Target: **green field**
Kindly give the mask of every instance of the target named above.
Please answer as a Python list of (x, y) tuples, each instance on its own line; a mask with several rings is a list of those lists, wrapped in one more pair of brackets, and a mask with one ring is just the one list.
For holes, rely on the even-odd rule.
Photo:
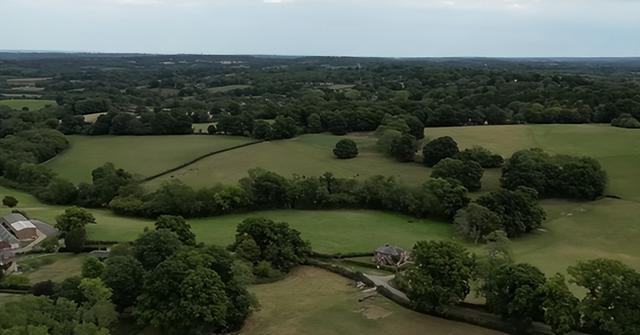
[(469, 335), (496, 335), (502, 333), (466, 324), (417, 313), (402, 307), (381, 296), (377, 296), (360, 302), (357, 300), (368, 295), (354, 288), (352, 281), (326, 271), (310, 267), (298, 267), (285, 279), (275, 283), (255, 286), (250, 288), (260, 303), (260, 309), (250, 317), (240, 334), (247, 335), (284, 335), (305, 334), (309, 335), (354, 334), (383, 335), (392, 334)]
[(8, 99), (4, 100), (0, 100), (0, 105), (4, 105), (9, 107), (13, 109), (20, 110), (25, 107), (26, 107), (30, 110), (34, 111), (39, 110), (49, 105), (53, 106), (57, 105), (55, 101), (51, 100), (27, 99)]
[(113, 162), (117, 167), (142, 176), (149, 176), (183, 164), (199, 156), (215, 151), (249, 142), (250, 139), (243, 137), (221, 136), (174, 135), (170, 136), (68, 136), (71, 143), (70, 149), (46, 163), (51, 168), (63, 178), (76, 182), (89, 181), (91, 171), (107, 162)]
[(84, 254), (61, 254), (38, 254), (23, 256), (18, 258), (18, 262), (24, 275), (29, 279), (32, 284), (48, 280), (55, 282), (60, 282), (69, 277), (74, 276), (79, 276), (81, 273), (82, 262), (88, 257)]
[[(365, 178), (374, 175), (393, 176), (407, 183), (418, 183), (428, 179), (431, 170), (418, 163), (399, 163), (379, 153), (375, 147), (376, 139), (369, 134), (362, 133), (346, 136), (358, 142), (360, 154), (356, 159), (340, 160), (332, 156), (332, 148), (341, 137), (324, 134), (305, 135), (289, 140), (267, 142), (210, 157), (149, 183), (153, 188), (168, 179), (177, 178), (190, 185), (199, 186), (219, 183), (234, 183), (245, 175), (249, 169), (260, 167), (288, 176), (297, 175), (320, 175), (328, 170), (340, 177)], [(430, 138), (448, 135), (454, 137), (463, 149), (479, 144), (508, 157), (515, 151), (527, 148), (539, 147), (553, 153), (591, 156), (599, 160), (609, 175), (608, 193), (631, 200), (640, 200), (640, 180), (637, 176), (636, 167), (640, 165), (640, 131), (611, 127), (607, 125), (524, 125), (520, 126), (491, 126), (440, 128), (430, 128), (425, 131)], [(483, 191), (498, 188), (500, 170), (486, 170), (483, 182)]]
[[(588, 155), (600, 160), (610, 175), (610, 185), (607, 192), (622, 197), (626, 200), (604, 199), (593, 202), (574, 202), (559, 200), (544, 200), (542, 204), (548, 213), (548, 220), (540, 231), (512, 242), (516, 260), (529, 262), (549, 273), (561, 271), (578, 261), (598, 257), (608, 257), (621, 260), (640, 270), (640, 202), (640, 180), (635, 163), (640, 159), (640, 132), (601, 125), (536, 125), (532, 126), (495, 126), (427, 129), (428, 137), (450, 135), (456, 138), (464, 148), (478, 143), (506, 156), (521, 148), (540, 146), (551, 152)], [(290, 140), (264, 143), (235, 150), (205, 159), (173, 174), (195, 186), (224, 182), (234, 183), (252, 167), (262, 167), (286, 174), (318, 174), (329, 170), (340, 176), (362, 177), (378, 174), (393, 175), (409, 183), (427, 179), (430, 170), (416, 163), (397, 163), (374, 151), (372, 138), (363, 134), (350, 136), (359, 142), (362, 154), (354, 160), (338, 161), (331, 156), (330, 149), (338, 138), (330, 135), (308, 135)], [(309, 240), (315, 250), (323, 252), (369, 251), (376, 246), (385, 243), (397, 244), (409, 248), (418, 240), (454, 238), (449, 224), (425, 220), (416, 220), (402, 215), (362, 210), (305, 211), (298, 210), (282, 210), (190, 220), (194, 231), (201, 242), (226, 245), (232, 242), (236, 225), (248, 216), (264, 216), (288, 222), (302, 233), (303, 238)], [(119, 217), (106, 210), (94, 210), (98, 223), (87, 228), (91, 239), (128, 241), (136, 238), (144, 228), (152, 225), (152, 220)], [(99, 163), (86, 164), (81, 158), (94, 152), (93, 140), (100, 144), (101, 152), (92, 157), (117, 157), (126, 164), (122, 150), (112, 152), (106, 149), (120, 138), (107, 137), (101, 138), (71, 137), (80, 144), (50, 163), (54, 167), (66, 158), (67, 165), (60, 165), (55, 169), (71, 175), (81, 169), (88, 171)], [(28, 195), (20, 194), (21, 206), (34, 216), (50, 221), (63, 210), (59, 207), (44, 206)], [(498, 187), (499, 170), (487, 171), (485, 190)], [(153, 164), (138, 164), (134, 162), (130, 165), (141, 174)], [(151, 138), (129, 138), (138, 141), (148, 141), (148, 151), (157, 150)], [(210, 136), (166, 137), (205, 140)], [(159, 159), (163, 162), (170, 161), (168, 157), (148, 157), (145, 162)], [(182, 142), (171, 149), (177, 151), (186, 145)], [(153, 180), (150, 185), (157, 185), (160, 180)], [(470, 245), (474, 251), (482, 251)]]
[(385, 175), (394, 176), (406, 182), (424, 181), (429, 178), (430, 170), (417, 163), (399, 163), (392, 159), (384, 156), (375, 149), (375, 139), (367, 134), (352, 135), (348, 136), (358, 143), (360, 154), (356, 159), (346, 160), (335, 159), (331, 151), (340, 137), (323, 134), (301, 136), (288, 140), (266, 142), (220, 154), (203, 160), (184, 168), (164, 177), (151, 181), (150, 185), (157, 185), (165, 180), (177, 178), (190, 185), (209, 185), (219, 182), (234, 184), (241, 178), (245, 177), (250, 169), (260, 167), (287, 176), (298, 175), (319, 175), (329, 171), (340, 177), (364, 178), (375, 175)]
[(206, 90), (212, 93), (223, 93), (235, 90), (248, 88), (252, 86), (250, 85), (225, 85), (227, 86), (222, 86), (209, 88)]

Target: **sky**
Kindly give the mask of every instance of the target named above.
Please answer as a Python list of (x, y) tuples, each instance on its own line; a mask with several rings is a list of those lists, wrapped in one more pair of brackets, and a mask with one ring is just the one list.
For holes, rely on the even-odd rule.
[(625, 57), (640, 56), (640, 0), (0, 0), (0, 50), (16, 50), (161, 53), (307, 55), (402, 57)]

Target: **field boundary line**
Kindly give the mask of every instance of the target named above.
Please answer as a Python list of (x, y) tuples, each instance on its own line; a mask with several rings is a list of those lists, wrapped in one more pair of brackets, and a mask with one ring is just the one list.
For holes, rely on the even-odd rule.
[(146, 177), (141, 180), (143, 182), (147, 182), (166, 175), (186, 167), (195, 163), (199, 161), (210, 157), (215, 155), (234, 150), (258, 144), (265, 142), (265, 140), (258, 140), (222, 149), (204, 154), (178, 166), (172, 168), (150, 176)]

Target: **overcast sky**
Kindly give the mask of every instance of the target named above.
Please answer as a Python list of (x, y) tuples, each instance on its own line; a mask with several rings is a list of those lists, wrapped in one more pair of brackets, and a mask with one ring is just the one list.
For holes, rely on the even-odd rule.
[(0, 0), (0, 50), (38, 50), (116, 52), (236, 54), (389, 56), (488, 56), (511, 57), (544, 56), (640, 56), (640, 0)]

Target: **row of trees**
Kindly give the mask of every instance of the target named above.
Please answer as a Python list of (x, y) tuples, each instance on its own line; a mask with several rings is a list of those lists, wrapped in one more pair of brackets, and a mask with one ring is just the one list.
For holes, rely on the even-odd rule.
[(275, 173), (259, 169), (249, 170), (249, 176), (240, 180), (239, 186), (217, 186), (196, 190), (178, 181), (164, 183), (157, 191), (148, 194), (119, 196), (111, 201), (109, 207), (119, 214), (153, 217), (163, 214), (181, 215), (187, 217), (220, 215), (240, 211), (282, 208), (316, 209), (335, 208), (372, 208), (407, 213), (417, 217), (452, 218), (458, 209), (465, 207), (469, 201), (466, 188), (456, 181), (437, 178), (433, 178), (419, 186), (409, 186), (401, 184), (391, 177), (376, 176), (361, 181), (348, 178), (338, 178), (329, 173), (316, 177), (296, 177), (288, 179)]
[(417, 242), (412, 251), (413, 267), (398, 276), (395, 283), (404, 290), (416, 308), (427, 311), (446, 314), (450, 307), (463, 301), (475, 284), (479, 293), (485, 298), (487, 307), (508, 321), (516, 334), (525, 333), (534, 320), (549, 324), (555, 334), (566, 334), (573, 330), (583, 330), (593, 334), (630, 335), (640, 332), (640, 316), (637, 312), (640, 308), (640, 274), (619, 261), (600, 259), (581, 262), (569, 268), (569, 282), (578, 286), (586, 292), (581, 299), (574, 296), (568, 286), (566, 278), (561, 274), (556, 274), (548, 278), (538, 269), (530, 264), (514, 263), (499, 235), (495, 235), (487, 258), (479, 260), (464, 248), (452, 242)]

